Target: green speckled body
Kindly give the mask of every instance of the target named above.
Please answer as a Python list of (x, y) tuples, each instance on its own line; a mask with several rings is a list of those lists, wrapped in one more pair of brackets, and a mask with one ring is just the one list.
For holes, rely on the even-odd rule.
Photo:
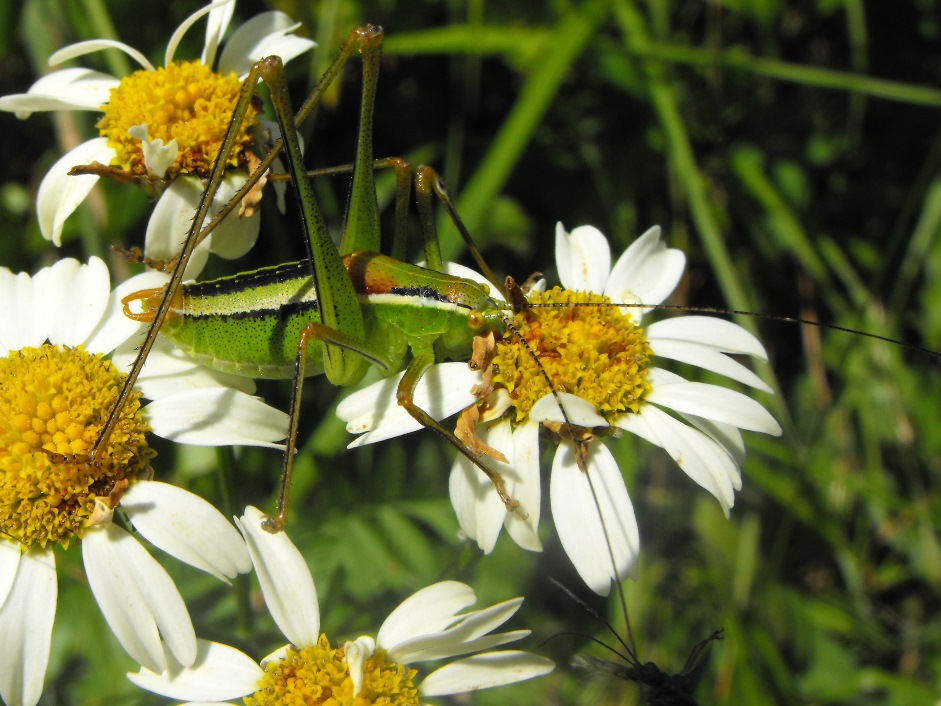
[[(172, 310), (161, 331), (198, 362), (218, 370), (251, 377), (291, 378), (302, 329), (308, 321), (320, 321), (309, 264), (303, 261), (183, 286), (182, 302)], [(344, 262), (361, 304), (367, 329), (366, 344), (399, 366), (409, 345), (428, 345), (438, 340), (449, 357), (467, 357), (474, 333), (466, 320), (470, 311), (491, 311), (499, 308), (480, 284), (415, 266), (373, 253), (357, 252), (344, 257)], [(307, 350), (307, 375), (323, 373), (323, 343), (314, 340)]]

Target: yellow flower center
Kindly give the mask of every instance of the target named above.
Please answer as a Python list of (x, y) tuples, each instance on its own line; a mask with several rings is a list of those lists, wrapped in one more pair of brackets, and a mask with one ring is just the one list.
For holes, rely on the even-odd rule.
[(253, 695), (244, 699), (246, 706), (369, 706), (373, 704), (387, 706), (415, 706), (419, 703), (417, 691), (412, 682), (417, 672), (388, 660), (385, 650), (378, 650), (363, 664), (364, 678), (362, 688), (357, 696), (353, 696), (353, 684), (342, 647), (332, 649), (325, 635), (321, 635), (317, 644), (299, 649), (289, 648), (283, 660), (268, 662), (258, 689)]
[[(112, 90), (109, 102), (101, 108), (105, 112), (97, 125), (101, 135), (108, 138), (108, 143), (117, 153), (111, 164), (123, 167), (137, 175), (146, 175), (141, 140), (130, 136), (127, 131), (136, 125), (146, 124), (149, 140), (161, 139), (165, 145), (176, 138), (179, 151), (175, 164), (168, 172), (169, 179), (181, 172), (207, 177), (220, 148), (239, 97), (240, 83), (233, 71), (227, 76), (216, 73), (199, 61), (175, 62), (154, 71), (140, 70), (122, 79), (118, 87)], [(236, 167), (245, 162), (245, 151), (252, 143), (251, 129), (255, 122), (257, 110), (251, 106), (241, 127), (229, 166)]]
[(155, 452), (146, 445), (145, 434), (150, 430), (142, 417), (139, 392), (121, 413), (120, 420), (99, 460), (91, 456), (101, 430), (118, 395), (125, 376), (119, 375), (111, 362), (77, 348), (64, 348), (48, 345), (14, 351), (0, 361), (0, 535), (21, 542), (26, 549), (35, 544), (44, 548), (51, 542), (67, 547), (73, 538), (82, 538), (98, 499), (113, 507), (110, 495), (118, 493), (147, 470)]
[(647, 363), (652, 353), (642, 328), (635, 327), (633, 321), (602, 295), (566, 290), (557, 287), (545, 293), (531, 292), (527, 297), (532, 307), (516, 315), (513, 324), (528, 346), (529, 351), (510, 329), (496, 345), (493, 383), (508, 390), (516, 411), (516, 422), (525, 419), (534, 403), (553, 390), (571, 393), (594, 404), (602, 416), (609, 420), (621, 413), (638, 411), (639, 403), (651, 389), (647, 376)]

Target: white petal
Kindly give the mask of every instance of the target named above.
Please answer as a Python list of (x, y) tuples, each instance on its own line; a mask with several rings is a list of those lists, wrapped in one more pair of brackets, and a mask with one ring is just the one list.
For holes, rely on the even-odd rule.
[(189, 614), (175, 585), (169, 575), (133, 537), (110, 522), (87, 531), (82, 544), (82, 553), (89, 585), (107, 622), (123, 647), (139, 663), (154, 671), (162, 671), (166, 666), (164, 652), (160, 639), (161, 633), (175, 660), (184, 666), (193, 664), (196, 657), (196, 640)]
[[(226, 217), (213, 233), (210, 239), (210, 248), (212, 252), (226, 259), (237, 259), (246, 254), (256, 242), (259, 233), (261, 219), (258, 211), (251, 217), (240, 217), (237, 209)], [(226, 175), (213, 201), (209, 216), (210, 221), (231, 200), (248, 178), (244, 172), (235, 172)]]
[(556, 227), (556, 246), (555, 257), (560, 281), (566, 289), (577, 291), (603, 292), (610, 272), (610, 248), (604, 235), (594, 226), (577, 226), (569, 235), (560, 222)]
[(43, 301), (43, 315), (47, 325), (47, 337), (52, 344), (74, 346), (85, 343), (99, 324), (107, 307), (110, 295), (110, 276), (106, 265), (98, 257), (92, 257), (86, 266), (73, 259), (63, 259), (54, 264), (45, 280), (42, 292), (37, 292)]
[(665, 449), (691, 479), (716, 497), (727, 516), (734, 502), (734, 492), (741, 476), (733, 458), (726, 449), (702, 432), (687, 425), (652, 405), (643, 405), (639, 414), (622, 414), (615, 422), (617, 426), (633, 433)]
[(573, 394), (559, 391), (555, 393), (548, 393), (538, 400), (531, 408), (529, 417), (535, 421), (568, 422), (578, 426), (590, 428), (600, 426), (605, 427), (609, 424), (598, 412), (596, 407), (590, 402)]
[(610, 451), (599, 441), (589, 443), (587, 475), (579, 470), (575, 461), (574, 446), (569, 442), (561, 442), (554, 457), (550, 486), (550, 501), (554, 522), (562, 545), (579, 574), (589, 587), (600, 595), (608, 595), (612, 580), (619, 581), (635, 573), (639, 548), (639, 532), (631, 502), (620, 471)]
[(301, 26), (284, 13), (277, 11), (270, 11), (255, 16), (240, 26), (229, 39), (221, 55), (218, 69), (219, 73), (226, 74), (233, 71), (241, 77), (247, 74), (253, 63), (269, 55), (276, 54), (286, 63), (316, 45), (313, 41), (289, 34)]
[(472, 588), (462, 583), (454, 581), (443, 581), (420, 590), (401, 603), (385, 620), (378, 633), (376, 639), (378, 646), (388, 650), (416, 637), (440, 632), (455, 622), (460, 611), (476, 602), (476, 596)]
[[(156, 71), (154, 67), (141, 52), (126, 44), (119, 41), (106, 39), (94, 39), (71, 44), (53, 53), (49, 58), (48, 62), (50, 66), (55, 66), (77, 57), (108, 49), (117, 49), (125, 53), (136, 61), (144, 69), (148, 71)], [(108, 102), (106, 98), (102, 103)]]
[(529, 631), (516, 631), (494, 635), (487, 635), (493, 630), (500, 626), (516, 613), (522, 603), (523, 598), (515, 598), (490, 607), (461, 616), (456, 624), (440, 632), (418, 636), (390, 648), (389, 653), (394, 660), (402, 664), (408, 664), (421, 661), (447, 658), (511, 642), (528, 636)]
[[(51, 635), (57, 600), (57, 580), (53, 550), (34, 550), (26, 551), (20, 558), (11, 590), (0, 608), (0, 652), (3, 656), (4, 665), (0, 672), (0, 696), (5, 703), (34, 706), (40, 699), (49, 658)], [(2, 540), (5, 550), (10, 542)], [(4, 561), (4, 568), (8, 568), (8, 563)]]
[[(664, 243), (660, 242), (660, 227), (655, 225), (638, 238), (622, 255), (615, 264), (603, 293), (614, 302), (625, 301), (629, 303), (659, 304), (673, 291), (681, 278), (685, 267), (685, 254), (677, 249), (668, 249)], [(649, 308), (631, 310), (635, 323)]]
[(353, 686), (353, 697), (358, 696), (362, 688), (364, 677), (364, 662), (375, 653), (375, 640), (367, 636), (361, 636), (354, 641), (345, 643), (344, 648), (345, 658), (347, 662), (350, 676)]
[(4, 304), (4, 315), (0, 317), (0, 356), (7, 356), (11, 350), (18, 350), (28, 346), (40, 346), (46, 339), (45, 321), (42, 315), (41, 297), (36, 295), (34, 281), (27, 273), (13, 274), (8, 268), (0, 268), (0, 299)]
[(744, 328), (730, 321), (710, 316), (683, 316), (666, 319), (649, 325), (645, 329), (649, 340), (654, 341), (669, 339), (694, 343), (728, 353), (751, 355), (767, 361), (767, 353), (758, 339)]
[(752, 371), (723, 353), (695, 343), (667, 339), (663, 340), (651, 341), (651, 347), (655, 355), (661, 357), (698, 366), (768, 393), (773, 393), (773, 390)]
[(127, 130), (127, 134), (142, 141), (141, 148), (143, 155), (145, 168), (149, 177), (156, 179), (164, 179), (167, 170), (175, 161), (179, 153), (178, 144), (175, 138), (165, 145), (162, 139), (149, 140), (146, 123), (133, 126)]
[[(225, 387), (236, 389), (250, 395), (256, 390), (255, 382), (250, 378), (214, 370), (198, 363), (166, 338), (161, 336), (157, 340), (150, 352), (138, 382), (137, 386), (148, 399), (159, 399), (184, 390)], [(119, 370), (127, 373), (137, 355), (137, 346), (143, 338), (143, 331), (139, 338), (132, 338), (115, 350), (112, 360)]]
[(17, 569), (22, 555), (21, 546), (19, 543), (0, 537), (0, 607), (2, 607), (12, 588)]
[[(363, 434), (349, 444), (351, 448), (387, 439), (420, 429), (422, 425), (396, 402), (396, 389), (402, 376), (398, 375), (373, 384), (349, 396), (340, 402), (336, 411), (337, 416), (347, 422), (347, 431)], [(425, 374), (416, 387), (414, 400), (417, 405), (439, 421), (460, 411), (476, 401), (470, 389), (481, 382), (481, 373), (470, 370), (466, 363), (453, 362), (433, 365)]]
[(169, 41), (165, 54), (165, 64), (169, 64), (174, 59), (175, 51), (186, 31), (201, 18), (206, 15), (210, 15), (207, 28), (206, 45), (203, 52), (201, 63), (211, 65), (214, 55), (215, 47), (225, 30), (234, 10), (235, 0), (219, 0), (201, 8), (186, 18), (174, 31)]
[(185, 390), (156, 399), (145, 408), (154, 434), (181, 443), (209, 446), (242, 445), (283, 448), (274, 442), (286, 438), (288, 426), (288, 415), (267, 405), (260, 399), (229, 388), (199, 388), (190, 390)]
[(513, 451), (512, 470), (506, 474), (514, 479), (512, 497), (520, 503), (520, 508), (513, 512), (505, 514), (504, 524), (511, 538), (522, 548), (531, 551), (542, 551), (542, 544), (538, 534), (538, 528), (541, 509), (541, 485), (539, 459), (539, 423), (527, 418), (513, 433), (512, 438)]
[[(206, 40), (203, 45), (203, 52), (199, 60), (207, 66), (212, 66), (216, 59), (216, 53), (219, 49), (219, 44), (232, 19), (232, 15), (235, 11), (235, 0), (231, 2), (218, 2), (208, 6), (212, 9), (209, 14), (209, 18), (206, 22)], [(186, 22), (194, 21), (200, 17), (202, 13), (198, 13)], [(167, 46), (167, 53), (172, 54), (171, 48)], [(185, 32), (186, 28), (181, 28)]]
[[(492, 552), (507, 514), (506, 507), (488, 477), (474, 464), (462, 454), (458, 454), (452, 469), (449, 484), (450, 497), (462, 529), (469, 538), (476, 540), (481, 550), (487, 555)], [(509, 421), (479, 429), (480, 438), (483, 442), (506, 454), (511, 451), (512, 440)], [(487, 463), (488, 467), (504, 475), (508, 493), (513, 496), (514, 491), (512, 479), (507, 473), (508, 466), (492, 459), (482, 458), (482, 462)]]
[(184, 668), (167, 658), (168, 669), (158, 674), (142, 666), (140, 673), (127, 673), (128, 679), (137, 686), (168, 698), (192, 701), (224, 701), (254, 694), (263, 675), (262, 669), (251, 658), (235, 648), (222, 644), (199, 639), (197, 643), (197, 657), (192, 667)]
[[(740, 466), (745, 463), (746, 453), (744, 441), (740, 430), (735, 426), (691, 415), (683, 414), (683, 418), (708, 436), (725, 449), (731, 456), (736, 466)], [(735, 485), (736, 489), (740, 488), (740, 480)]]
[(320, 632), (320, 621), (318, 601), (315, 586), (309, 570), (301, 554), (283, 531), (273, 534), (262, 528), (263, 514), (257, 508), (248, 506), (243, 517), (236, 521), (245, 539), (269, 611), (278, 626), (291, 643), (298, 646), (316, 645)]
[[(200, 180), (188, 175), (177, 177), (160, 197), (149, 219), (145, 236), (145, 252), (148, 257), (168, 261), (180, 253), (193, 221), (199, 201), (203, 192), (203, 186)], [(207, 240), (200, 244), (194, 252), (185, 271), (185, 279), (195, 279), (207, 261), (212, 235)]]
[(733, 425), (741, 429), (765, 433), (777, 436), (782, 433), (781, 428), (768, 411), (756, 401), (741, 393), (720, 386), (695, 382), (677, 382), (670, 384), (658, 384), (652, 379), (653, 390), (646, 399), (647, 402), (674, 410)]
[(161, 287), (168, 281), (168, 275), (155, 271), (149, 271), (130, 278), (116, 287), (110, 294), (99, 324), (91, 333), (85, 343), (85, 349), (91, 352), (107, 354), (134, 337), (133, 346), (136, 347), (138, 343), (137, 334), (143, 334), (143, 324), (134, 321), (123, 315), (122, 297), (138, 290)]
[(504, 651), (478, 655), (460, 660), (440, 668), (425, 678), (419, 686), (420, 693), (425, 697), (441, 696), (461, 693), (523, 681), (546, 674), (554, 669), (554, 663), (546, 658), (526, 652), (518, 651)]
[(25, 119), (34, 111), (100, 110), (102, 105), (109, 102), (111, 90), (119, 85), (119, 80), (109, 75), (86, 68), (70, 68), (50, 73), (36, 81), (25, 94), (17, 94), (0, 97), (0, 110), (16, 113), (18, 118)]
[(42, 180), (37, 195), (37, 212), (40, 228), (45, 238), (60, 246), (62, 229), (65, 221), (85, 198), (97, 182), (98, 177), (93, 175), (67, 176), (73, 167), (97, 161), (107, 165), (115, 155), (114, 149), (107, 145), (107, 138), (99, 137), (84, 142), (59, 159), (50, 169)]
[(216, 508), (201, 498), (181, 488), (164, 483), (149, 481), (141, 481), (134, 484), (121, 500), (121, 504), (135, 528), (150, 542), (177, 559), (209, 573), (226, 582), (240, 573), (248, 573), (252, 566), (247, 551), (239, 533)]

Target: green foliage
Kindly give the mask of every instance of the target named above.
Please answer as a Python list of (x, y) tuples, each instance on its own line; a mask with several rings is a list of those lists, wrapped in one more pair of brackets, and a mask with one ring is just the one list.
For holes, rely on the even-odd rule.
[[(644, 2), (596, 0), (578, 3), (308, 2), (239, 2), (239, 19), (274, 6), (299, 19), (321, 48), (290, 66), (298, 101), (352, 27), (369, 21), (384, 25), (388, 38), (376, 114), (377, 154), (416, 154), (440, 168), (496, 271), (522, 277), (551, 266), (555, 223), (597, 225), (622, 247), (651, 224), (661, 223), (668, 242), (689, 252), (690, 270), (676, 302), (815, 318), (941, 349), (941, 202), (937, 24), (941, 3)], [(842, 333), (743, 319), (760, 332), (772, 358), (762, 373), (779, 393), (768, 404), (787, 431), (781, 440), (749, 436), (743, 486), (730, 520), (657, 449), (625, 439), (618, 449), (641, 526), (643, 549), (638, 581), (624, 585), (640, 658), (677, 672), (692, 645), (720, 626), (725, 640), (712, 644), (697, 698), (714, 704), (912, 704), (937, 702), (941, 677), (941, 520), (938, 359)], [(554, 675), (520, 687), (479, 694), (478, 703), (638, 704), (638, 689), (629, 682), (581, 683), (565, 666), (574, 652), (604, 653), (583, 638), (551, 635), (571, 631), (610, 640), (603, 627), (548, 583), (552, 575), (584, 595), (546, 522), (543, 555), (526, 555), (503, 536), (489, 558), (460, 543), (446, 491), (451, 454), (431, 433), (348, 452), (331, 387), (310, 383), (289, 532), (312, 564), (326, 629), (339, 639), (375, 630), (390, 608), (412, 591), (443, 577), (471, 582), (483, 601), (526, 595), (522, 621), (535, 631), (526, 648), (551, 655), (561, 665)], [(113, 35), (153, 56), (196, 1), (137, 4), (38, 0), (4, 5), (0, 13), (0, 93), (24, 91), (53, 49), (76, 40)], [(77, 562), (64, 562), (46, 703), (141, 703), (148, 699), (118, 677), (131, 667), (102, 624)], [(92, 120), (80, 113), (20, 122), (4, 113), (0, 191), (0, 259), (11, 269), (34, 269), (59, 255), (40, 236), (25, 198), (60, 152), (91, 135)], [(260, 657), (280, 640), (251, 587), (232, 591), (191, 571), (170, 566), (192, 610), (199, 635), (232, 641)], [(140, 246), (149, 206), (128, 188), (110, 184), (68, 221), (63, 252), (85, 258), (114, 242)], [(358, 80), (342, 80), (306, 138), (313, 167), (350, 162), (355, 134)], [(227, 510), (237, 512), (248, 502), (270, 510), (279, 462), (276, 453), (251, 450), (234, 460), (237, 491)], [(302, 253), (296, 228), (266, 207), (262, 251), (282, 260)], [(157, 468), (178, 483), (218, 497), (216, 477), (174, 471), (173, 450), (165, 451)], [(336, 227), (345, 201), (343, 179), (316, 184)], [(118, 56), (91, 55), (81, 64), (122, 74)], [(287, 386), (270, 384), (260, 391), (275, 405), (287, 408)], [(457, 240), (445, 229), (445, 255), (460, 256)], [(602, 608), (623, 631), (623, 618), (614, 601)]]

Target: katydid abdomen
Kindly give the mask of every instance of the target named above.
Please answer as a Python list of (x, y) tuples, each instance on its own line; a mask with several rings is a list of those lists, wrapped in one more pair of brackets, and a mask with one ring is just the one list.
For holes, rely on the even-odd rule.
[[(161, 332), (195, 360), (214, 369), (250, 377), (269, 378), (290, 378), (293, 374), (302, 330), (308, 322), (320, 323), (316, 292), (307, 260), (260, 269), (205, 282), (185, 284), (175, 297)], [(407, 264), (376, 253), (356, 252), (342, 258), (362, 307), (367, 326), (366, 349), (399, 369), (408, 346), (429, 346), (437, 340), (450, 357), (469, 356), (474, 329), (467, 321), (471, 311), (496, 311), (499, 307), (479, 283)], [(132, 293), (124, 301), (127, 316), (146, 322), (164, 294), (160, 289)], [(315, 339), (307, 348), (306, 375), (323, 373), (323, 343)], [(140, 312), (130, 311), (134, 301), (140, 302)]]

